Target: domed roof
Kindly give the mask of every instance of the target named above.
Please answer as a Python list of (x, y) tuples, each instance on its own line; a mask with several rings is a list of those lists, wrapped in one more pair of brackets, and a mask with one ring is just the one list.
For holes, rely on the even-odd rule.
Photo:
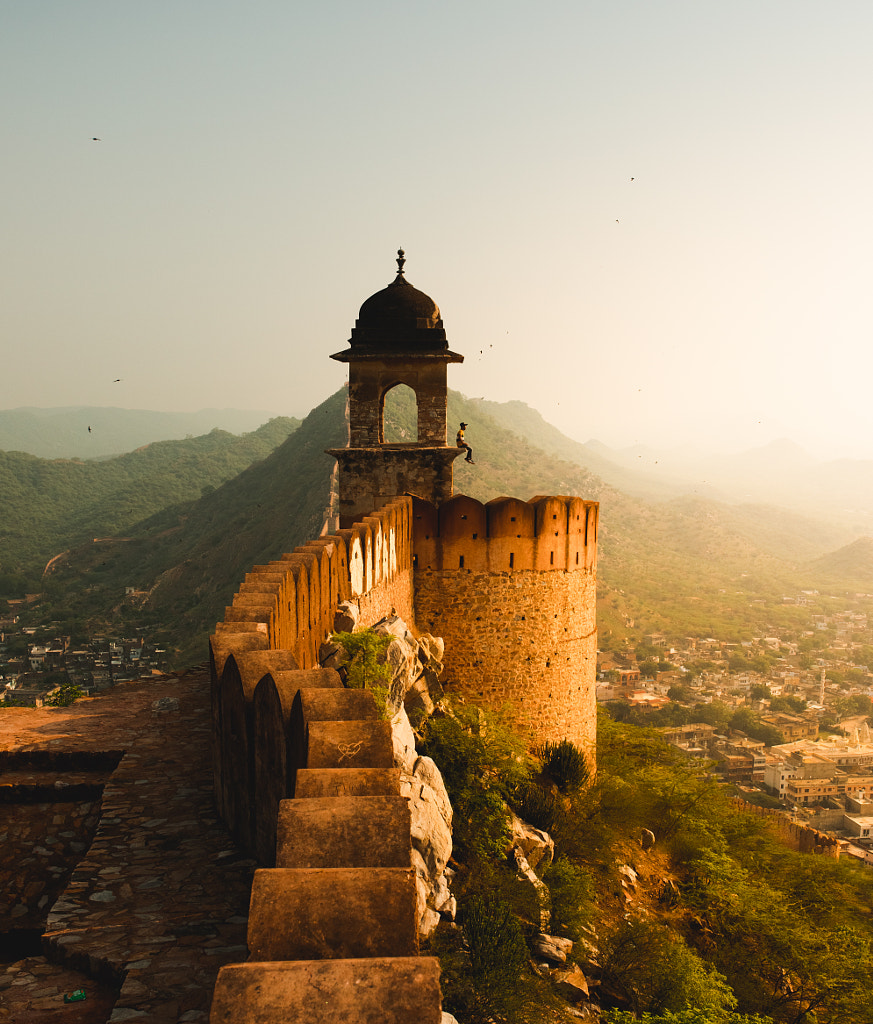
[(390, 285), (373, 295), (364, 302), (359, 311), (358, 324), (367, 323), (379, 323), (385, 320), (397, 320), (424, 319), (435, 325), (440, 319), (440, 312), (438, 306), (429, 296), (412, 286), (399, 272), (397, 276)]
[(362, 305), (349, 343), (353, 349), (371, 352), (414, 352), (445, 351), (448, 346), (439, 308), (429, 296), (415, 288), (405, 279), (403, 268), (405, 261), (403, 249), (398, 251), (398, 271), (395, 280), (389, 285), (368, 298)]

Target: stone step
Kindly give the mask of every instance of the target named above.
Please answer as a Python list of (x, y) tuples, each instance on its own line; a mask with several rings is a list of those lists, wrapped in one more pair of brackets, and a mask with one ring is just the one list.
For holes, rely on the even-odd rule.
[(305, 960), (411, 956), (418, 954), (415, 872), (410, 868), (321, 869), (261, 869), (255, 872), (248, 921), (248, 947), (252, 961)]
[(210, 1016), (211, 1024), (383, 1024), (441, 1024), (441, 1000), (438, 959), (430, 957), (404, 957), (400, 958), (356, 959), (236, 964), (223, 967), (216, 983)]
[(395, 796), (399, 794), (400, 780), (400, 769), (361, 768), (355, 769), (337, 768), (339, 769), (302, 769), (297, 772), (295, 798), (300, 799), (350, 796)]
[(356, 796), (283, 800), (278, 807), (276, 866), (283, 868), (405, 868), (411, 866), (411, 817), (408, 800), (398, 796)]
[(390, 724), (385, 721), (314, 721), (307, 725), (305, 768), (394, 768), (394, 758)]

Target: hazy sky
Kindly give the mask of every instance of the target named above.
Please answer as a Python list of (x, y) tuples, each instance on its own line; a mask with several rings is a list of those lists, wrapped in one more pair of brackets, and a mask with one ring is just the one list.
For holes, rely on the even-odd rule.
[(450, 369), (450, 386), (472, 397), (525, 400), (570, 435), (614, 445), (687, 443), (731, 449), (788, 435), (818, 454), (873, 456), (873, 4), (868, 0), (622, 0), (421, 2), (156, 0), (6, 0), (0, 4), (2, 267), (0, 407), (90, 405), (176, 410), (232, 406), (301, 416), (343, 383), (345, 368), (327, 357), (344, 348), (363, 299), (391, 282), (397, 246), (407, 249), (407, 279), (439, 303), (450, 343), (467, 361)]

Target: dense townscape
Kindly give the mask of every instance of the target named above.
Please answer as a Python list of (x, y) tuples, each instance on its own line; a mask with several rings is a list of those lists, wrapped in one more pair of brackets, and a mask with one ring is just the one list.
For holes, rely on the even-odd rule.
[(763, 636), (741, 642), (725, 642), (715, 638), (675, 638), (650, 633), (641, 644), (599, 654), (597, 699), (618, 719), (659, 728), (667, 741), (693, 757), (709, 762), (713, 774), (735, 786), (747, 802), (785, 810), (796, 820), (839, 837), (842, 852), (873, 864), (873, 740), (867, 719), (873, 709), (873, 617), (867, 616), (872, 596), (860, 593), (840, 600), (840, 609), (829, 614), (821, 610), (827, 601), (814, 591), (784, 600), (809, 611), (808, 628), (782, 636)]

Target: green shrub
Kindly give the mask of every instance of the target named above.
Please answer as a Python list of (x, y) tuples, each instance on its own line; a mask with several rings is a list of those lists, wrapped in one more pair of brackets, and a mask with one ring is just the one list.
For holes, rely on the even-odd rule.
[(560, 808), (554, 794), (531, 782), (525, 782), (511, 790), (508, 796), (508, 802), (519, 817), (536, 828), (550, 833), (554, 827)]
[(551, 896), (551, 918), (550, 927), (552, 934), (566, 936), (577, 942), (584, 936), (583, 928), (594, 915), (594, 900), (595, 892), (591, 877), (585, 869), (563, 857), (553, 862), (541, 875), (542, 879), (547, 886)]
[(44, 699), (43, 706), (50, 707), (66, 707), (85, 695), (78, 685), (69, 683), (62, 683), (58, 690), (52, 693)]
[(536, 754), (542, 760), (544, 770), (562, 793), (575, 790), (587, 785), (590, 780), (590, 769), (584, 754), (580, 747), (565, 738), (558, 742), (546, 742), (537, 747)]
[(645, 1012), (659, 1014), (667, 1010), (678, 1011), (694, 1008), (709, 1011), (717, 1016), (733, 1009), (737, 1001), (723, 976), (703, 960), (666, 926), (637, 919), (623, 922), (601, 942), (600, 957), (603, 985), (628, 1001), (637, 1016)]
[(524, 742), (509, 729), (500, 715), (459, 703), (448, 717), (430, 717), (424, 725), (424, 736), (418, 748), (421, 753), (432, 758), (440, 769), (454, 810), (454, 842), (456, 858), (503, 858), (509, 840), (508, 814), (503, 802), (514, 789), (528, 781), (530, 766), (524, 755)]
[(377, 634), (369, 630), (363, 630), (355, 633), (339, 632), (331, 634), (331, 640), (342, 648), (344, 666), (347, 673), (347, 686), (351, 688), (372, 688), (376, 686), (387, 686), (391, 680), (391, 668), (384, 662), (384, 657), (392, 638), (386, 635)]
[(514, 1019), (513, 1004), (518, 994), (520, 978), (526, 966), (529, 954), (520, 926), (509, 905), (498, 898), (474, 896), (464, 906), (462, 930), (469, 954), (471, 979), (476, 996), (475, 1006), (487, 1018)]
[(772, 1018), (734, 1013), (719, 1013), (711, 1010), (691, 1009), (676, 1012), (670, 1011), (654, 1015), (644, 1012), (640, 1018), (630, 1011), (616, 1010), (606, 1011), (602, 1017), (603, 1024), (773, 1024)]

